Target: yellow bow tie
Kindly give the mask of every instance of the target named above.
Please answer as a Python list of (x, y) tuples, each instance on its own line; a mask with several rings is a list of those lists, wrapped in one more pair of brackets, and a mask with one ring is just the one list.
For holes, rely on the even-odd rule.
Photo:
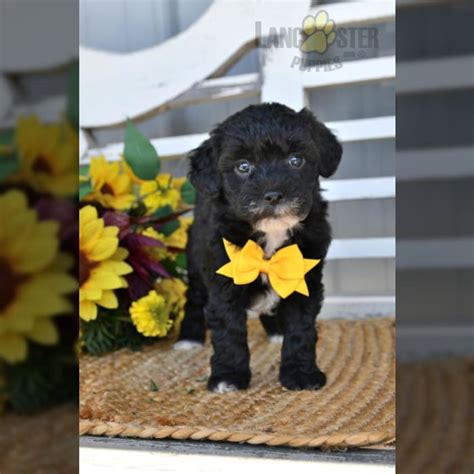
[(240, 248), (223, 238), (225, 249), (230, 261), (218, 269), (216, 273), (233, 279), (234, 283), (238, 285), (248, 284), (257, 279), (260, 273), (266, 273), (272, 287), (280, 297), (285, 298), (295, 291), (309, 297), (309, 292), (304, 278), (306, 273), (316, 266), (321, 261), (317, 259), (305, 259), (296, 244), (290, 245), (279, 250), (269, 259), (265, 259), (263, 249), (252, 240), (248, 240), (244, 247)]

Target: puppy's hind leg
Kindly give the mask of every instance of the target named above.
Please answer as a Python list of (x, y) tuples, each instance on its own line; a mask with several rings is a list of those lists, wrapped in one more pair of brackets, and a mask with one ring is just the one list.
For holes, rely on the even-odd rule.
[(180, 329), (180, 334), (177, 341), (174, 345), (174, 349), (181, 350), (186, 350), (196, 347), (200, 347), (204, 344), (206, 328), (205, 329), (204, 307), (207, 301), (207, 291), (198, 274), (189, 274), (189, 285), (187, 293), (187, 299), (185, 307), (185, 316)]

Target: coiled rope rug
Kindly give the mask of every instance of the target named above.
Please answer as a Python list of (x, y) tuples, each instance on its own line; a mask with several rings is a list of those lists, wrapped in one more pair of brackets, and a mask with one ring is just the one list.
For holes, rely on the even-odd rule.
[(123, 350), (102, 357), (82, 356), (80, 363), (80, 435), (114, 436), (155, 439), (164, 438), (223, 441), (278, 446), (334, 448), (357, 447), (386, 447), (393, 444), (395, 437), (395, 326), (392, 317), (359, 321), (332, 320), (319, 322), (318, 364), (328, 377), (328, 383), (322, 390), (293, 392), (283, 389), (278, 382), (278, 373), (281, 345), (269, 343), (259, 321), (249, 320), (249, 343), (251, 354), (252, 380), (249, 390), (217, 395), (205, 390), (211, 352), (209, 345), (184, 352), (171, 350), (172, 341), (161, 341), (138, 352)]
[(474, 472), (474, 357), (452, 357), (438, 358), (398, 364), (397, 369), (397, 473), (447, 474)]
[(79, 470), (78, 443), (77, 430), (78, 406), (73, 404), (64, 404), (33, 415), (0, 414), (0, 474), (77, 474)]

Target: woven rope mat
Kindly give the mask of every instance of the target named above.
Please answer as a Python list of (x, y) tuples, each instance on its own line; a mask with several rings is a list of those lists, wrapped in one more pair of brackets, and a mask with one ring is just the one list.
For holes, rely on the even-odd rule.
[(406, 473), (441, 474), (474, 473), (474, 359), (457, 359), (422, 361), (414, 363), (398, 364), (397, 372), (397, 472)]
[(8, 414), (0, 416), (0, 474), (77, 474), (79, 470), (77, 426), (78, 410), (77, 405), (66, 404), (35, 415), (22, 415)]
[[(281, 345), (269, 343), (259, 321), (249, 321), (249, 343), (251, 354), (252, 381), (249, 390), (222, 394), (207, 392), (204, 378), (209, 374), (210, 345), (184, 352), (171, 350), (171, 341), (162, 341), (139, 352), (124, 350), (99, 358), (85, 356), (81, 358), (80, 415), (80, 434), (146, 438), (164, 438), (243, 442), (256, 444), (335, 448), (339, 447), (386, 446), (395, 439), (394, 320), (386, 318), (361, 321), (328, 321), (319, 323), (318, 364), (328, 377), (328, 383), (322, 390), (293, 392), (283, 389), (278, 382), (278, 371)], [(150, 379), (157, 384), (159, 391), (150, 391)]]

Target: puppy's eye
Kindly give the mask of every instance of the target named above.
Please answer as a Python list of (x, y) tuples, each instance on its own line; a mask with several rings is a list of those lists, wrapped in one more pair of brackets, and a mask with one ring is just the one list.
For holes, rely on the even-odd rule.
[(291, 155), (288, 160), (288, 165), (289, 163), (290, 167), (298, 169), (302, 167), (304, 164), (304, 160), (305, 159), (298, 155)]
[(240, 161), (235, 167), (235, 170), (240, 174), (248, 174), (250, 171), (251, 170), (251, 166), (249, 162), (245, 160), (242, 160), (244, 161)]

